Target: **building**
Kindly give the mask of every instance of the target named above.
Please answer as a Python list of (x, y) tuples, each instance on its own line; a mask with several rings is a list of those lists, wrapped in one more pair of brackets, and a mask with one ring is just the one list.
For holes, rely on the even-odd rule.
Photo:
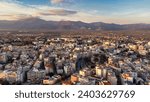
[(146, 79), (146, 84), (149, 85), (150, 85), (150, 76), (147, 76)]
[(103, 80), (98, 83), (100, 85), (111, 85), (111, 83), (110, 82), (106, 80)]
[(112, 85), (117, 85), (117, 81), (118, 81), (116, 76), (114, 72), (112, 71), (108, 71), (107, 79), (111, 84)]
[(102, 71), (102, 76), (105, 80), (107, 77), (107, 69), (103, 68)]
[(8, 57), (6, 53), (1, 53), (0, 56), (0, 64), (6, 64), (8, 61)]
[(51, 73), (54, 74), (55, 73), (53, 64), (51, 64), (47, 63), (46, 65), (45, 63), (45, 69), (47, 74)]
[(132, 86), (133, 82), (133, 75), (132, 77), (131, 73), (127, 72), (129, 73), (125, 73), (121, 74), (121, 84), (123, 85), (127, 85), (125, 84), (130, 85), (131, 84)]
[(17, 81), (22, 83), (26, 81), (27, 78), (26, 74), (27, 72), (22, 68), (24, 67), (19, 67), (17, 71)]
[(129, 49), (132, 50), (137, 51), (138, 47), (138, 46), (133, 44), (129, 44)]
[(6, 76), (6, 80), (10, 83), (8, 84), (16, 84), (17, 80), (17, 72), (15, 71), (5, 71)]
[(2, 71), (0, 71), (0, 79), (2, 80), (6, 79), (6, 73), (5, 73)]
[(80, 83), (89, 83), (89, 78), (87, 77), (80, 76), (79, 79), (78, 79)]
[(102, 69), (98, 67), (96, 67), (96, 76), (98, 77), (102, 77)]
[(69, 80), (65, 80), (67, 81), (62, 81), (62, 85), (72, 85), (73, 83)]
[(4, 65), (2, 64), (0, 64), (0, 70), (4, 70)]
[(54, 85), (57, 81), (57, 80), (53, 78), (48, 78), (50, 79), (43, 79), (43, 84), (46, 85)]
[(77, 83), (79, 80), (79, 76), (76, 72), (76, 74), (72, 74), (71, 77), (71, 82), (73, 83)]
[(64, 68), (64, 72), (66, 76), (71, 75), (72, 71), (71, 73), (71, 69), (69, 65), (65, 65)]
[(41, 83), (41, 82), (45, 77), (46, 73), (45, 70), (30, 70), (27, 74), (27, 81), (33, 84), (37, 83)]
[(108, 64), (111, 65), (114, 63), (113, 58), (109, 57), (108, 60)]
[(92, 72), (89, 68), (84, 68), (86, 69), (83, 69), (79, 71), (79, 75), (83, 76), (84, 77), (89, 76), (93, 73)]
[(51, 74), (51, 76), (55, 74), (56, 74), (56, 69), (54, 61), (54, 58), (52, 57), (49, 58), (49, 57), (45, 58), (44, 59), (44, 63), (45, 69), (47, 74)]
[(34, 64), (33, 67), (39, 69), (43, 69), (44, 65), (43, 67), (44, 64), (43, 61), (41, 61), (37, 60)]

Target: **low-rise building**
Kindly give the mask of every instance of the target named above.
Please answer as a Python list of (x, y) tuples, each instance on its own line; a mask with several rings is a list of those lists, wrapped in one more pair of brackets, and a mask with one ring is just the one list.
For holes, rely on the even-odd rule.
[(90, 69), (86, 68), (81, 70), (80, 69), (79, 74), (84, 77), (89, 76), (91, 75), (92, 71)]
[(30, 70), (27, 74), (27, 80), (34, 84), (34, 83), (38, 83), (42, 81), (41, 80), (45, 78), (46, 73), (45, 70)]
[(76, 74), (72, 74), (71, 77), (71, 82), (73, 83), (77, 83), (79, 80), (79, 76), (76, 72)]
[(122, 85), (124, 85), (128, 84), (130, 84), (128, 85), (133, 84), (133, 75), (132, 77), (131, 73), (125, 73), (121, 74), (120, 78), (121, 76), (121, 81)]
[(6, 53), (0, 53), (0, 64), (6, 64), (8, 61), (8, 57)]

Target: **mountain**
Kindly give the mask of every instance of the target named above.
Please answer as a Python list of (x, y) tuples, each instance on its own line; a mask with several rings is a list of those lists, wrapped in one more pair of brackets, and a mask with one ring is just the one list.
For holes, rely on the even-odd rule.
[(0, 20), (0, 29), (6, 29), (23, 30), (38, 30), (42, 29), (43, 30), (79, 30), (83, 29), (96, 30), (116, 30), (114, 31), (121, 30), (150, 30), (150, 24), (129, 24), (123, 25), (110, 23), (96, 22), (90, 23), (86, 23), (79, 21), (47, 21), (37, 18), (27, 18), (29, 19), (24, 19), (13, 21)]

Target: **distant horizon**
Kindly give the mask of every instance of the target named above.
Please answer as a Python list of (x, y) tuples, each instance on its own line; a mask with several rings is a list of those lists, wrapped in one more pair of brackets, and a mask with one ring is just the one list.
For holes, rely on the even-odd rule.
[(114, 23), (108, 22), (99, 21), (95, 22), (97, 21), (93, 22), (87, 22), (81, 21), (77, 20), (79, 21), (71, 20), (47, 20), (36, 17), (32, 17), (30, 18), (26, 18), (13, 20), (0, 20), (1, 21), (18, 21), (32, 19), (37, 19), (49, 22), (49, 21), (56, 22), (62, 22), (60, 21), (69, 22), (80, 22), (89, 24), (92, 23), (100, 23), (113, 24), (122, 25), (126, 25), (139, 24), (144, 24), (149, 25), (150, 23), (139, 23), (141, 22), (137, 23), (129, 23), (121, 24), (113, 22)]
[(0, 8), (1, 6), (0, 13), (0, 20), (16, 20), (30, 18), (39, 18), (48, 21), (79, 21), (87, 23), (98, 22), (110, 23), (119, 24), (142, 24), (150, 24), (150, 8), (149, 3), (150, 5), (150, 0), (0, 0)]

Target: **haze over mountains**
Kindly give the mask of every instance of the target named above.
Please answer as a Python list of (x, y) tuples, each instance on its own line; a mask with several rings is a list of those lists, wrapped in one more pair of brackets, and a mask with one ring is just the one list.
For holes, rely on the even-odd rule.
[(25, 19), (14, 21), (10, 21), (0, 20), (0, 28), (1, 30), (5, 29), (18, 30), (38, 30), (42, 29), (47, 30), (79, 30), (83, 29), (96, 30), (100, 31), (101, 30), (116, 30), (114, 31), (121, 30), (150, 30), (150, 24), (128, 24), (122, 25), (118, 24), (114, 24), (99, 22), (87, 23), (79, 21), (47, 21), (37, 18), (27, 18), (29, 19)]

